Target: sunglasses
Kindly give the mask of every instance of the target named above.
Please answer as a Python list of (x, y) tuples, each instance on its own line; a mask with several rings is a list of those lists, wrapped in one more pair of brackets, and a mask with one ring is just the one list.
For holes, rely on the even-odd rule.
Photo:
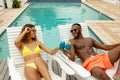
[(70, 30), (71, 33), (76, 32), (79, 30), (77, 29), (74, 29)]
[(36, 30), (34, 29), (31, 31), (36, 32)]

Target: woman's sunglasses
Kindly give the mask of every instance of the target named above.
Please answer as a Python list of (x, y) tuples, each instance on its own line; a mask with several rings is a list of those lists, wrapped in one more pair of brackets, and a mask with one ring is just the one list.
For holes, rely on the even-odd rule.
[(34, 29), (31, 31), (36, 32), (36, 30)]
[(76, 32), (79, 30), (77, 29), (74, 29), (70, 30), (71, 33)]
[[(34, 29), (30, 31), (36, 32), (36, 29)], [(29, 31), (31, 29), (26, 29)]]

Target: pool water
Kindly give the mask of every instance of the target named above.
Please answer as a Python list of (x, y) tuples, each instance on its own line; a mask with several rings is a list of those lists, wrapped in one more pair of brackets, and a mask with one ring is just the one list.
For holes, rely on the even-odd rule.
[[(51, 49), (52, 49), (59, 45), (60, 39), (59, 32), (57, 26), (59, 25), (70, 24), (84, 22), (86, 20), (110, 20), (112, 19), (95, 10), (83, 4), (79, 3), (50, 3), (36, 2), (32, 2), (34, 3), (30, 3), (30, 5), (9, 27), (15, 26), (17, 27), (22, 26), (29, 23), (33, 24), (37, 26), (41, 26), (43, 35), (43, 38), (45, 45)], [(7, 41), (7, 36), (5, 31), (0, 37), (0, 59), (6, 59), (9, 55), (9, 53)]]

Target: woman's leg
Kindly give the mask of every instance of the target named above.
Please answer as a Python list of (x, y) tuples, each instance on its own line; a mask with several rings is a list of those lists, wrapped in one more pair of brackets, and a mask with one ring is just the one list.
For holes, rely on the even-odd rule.
[(48, 67), (44, 60), (42, 60), (42, 59), (38, 57), (38, 58), (35, 59), (35, 62), (40, 73), (44, 78), (46, 80), (52, 80), (50, 75), (48, 71)]
[(40, 75), (37, 70), (31, 67), (27, 66), (25, 68), (25, 76), (27, 79), (28, 80), (40, 80), (41, 76), (40, 78)]

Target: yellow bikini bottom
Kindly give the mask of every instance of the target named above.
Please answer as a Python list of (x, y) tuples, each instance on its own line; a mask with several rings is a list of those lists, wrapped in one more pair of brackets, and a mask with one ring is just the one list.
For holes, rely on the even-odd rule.
[(36, 69), (38, 68), (36, 67), (35, 63), (29, 63), (24, 65), (27, 67), (30, 67)]

